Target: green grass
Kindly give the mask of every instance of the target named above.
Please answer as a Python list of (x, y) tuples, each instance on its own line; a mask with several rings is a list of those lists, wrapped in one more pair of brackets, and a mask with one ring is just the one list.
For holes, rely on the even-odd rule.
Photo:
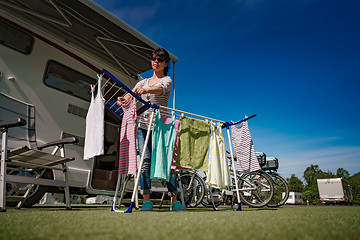
[(353, 239), (359, 239), (360, 233), (360, 207), (308, 207), (304, 206), (290, 207), (286, 206), (277, 209), (267, 208), (260, 209), (244, 208), (242, 212), (230, 211), (220, 211), (216, 212), (209, 209), (190, 209), (185, 212), (169, 212), (168, 208), (149, 212), (142, 212), (135, 210), (129, 214), (111, 212), (109, 208), (78, 208), (74, 205), (73, 211), (67, 211), (63, 208), (36, 208), (16, 210), (11, 208), (0, 214), (0, 239), (99, 239), (103, 240), (112, 239), (195, 239), (217, 240), (234, 239)]

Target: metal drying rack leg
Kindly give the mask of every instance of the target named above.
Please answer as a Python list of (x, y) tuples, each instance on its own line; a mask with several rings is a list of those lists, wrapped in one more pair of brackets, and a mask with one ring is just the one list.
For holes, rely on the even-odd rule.
[(136, 180), (135, 180), (133, 192), (129, 208), (128, 209), (125, 213), (131, 213), (133, 208), (134, 208), (134, 204), (135, 198), (138, 193), (138, 188), (140, 176), (140, 174), (142, 167), (145, 155), (146, 147), (149, 141), (150, 134), (151, 132), (151, 127), (153, 122), (154, 114), (154, 110), (151, 114), (149, 126), (144, 145), (144, 148), (141, 157), (140, 163), (138, 169), (138, 173), (136, 176)]

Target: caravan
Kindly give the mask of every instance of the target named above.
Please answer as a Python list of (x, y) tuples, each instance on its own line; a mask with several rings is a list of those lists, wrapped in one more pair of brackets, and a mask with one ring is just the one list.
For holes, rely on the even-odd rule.
[[(90, 99), (88, 92), (91, 84), (96, 84), (96, 74), (101, 74), (101, 69), (106, 68), (131, 89), (137, 83), (139, 74), (150, 70), (149, 58), (153, 50), (159, 47), (158, 45), (90, 0), (26, 1), (28, 2), (0, 0), (0, 122), (17, 117), (28, 118), (20, 113), (15, 106), (33, 106), (35, 110), (34, 118), (35, 122), (36, 140), (39, 144), (49, 142), (55, 139), (70, 137), (76, 137), (80, 143), (66, 147), (66, 156), (76, 159), (67, 164), (70, 189), (71, 193), (95, 195), (113, 195), (116, 183), (117, 173), (117, 142), (120, 120), (110, 112), (105, 112), (105, 154), (87, 161), (83, 161), (83, 155), (85, 128), (85, 120)], [(57, 187), (38, 186), (32, 190), (24, 206), (30, 206), (38, 202), (46, 192), (59, 192)], [(9, 139), (8, 148), (12, 149), (29, 144), (30, 139), (19, 137), (17, 128), (11, 128), (9, 132)], [(6, 190), (19, 194), (24, 191), (24, 187), (17, 184), (9, 184)], [(48, 178), (62, 179), (62, 174), (50, 170), (44, 175)], [(177, 58), (170, 54), (173, 63), (177, 62)], [(37, 177), (36, 171), (27, 173)], [(120, 91), (118, 95), (125, 93)]]
[[(302, 193), (296, 192), (289, 192), (289, 196), (285, 204), (300, 205), (303, 203)], [(285, 192), (283, 192), (282, 194), (283, 198), (285, 196)]]
[(347, 182), (347, 181), (341, 178), (328, 178), (326, 179), (317, 179), (318, 188), (319, 192), (320, 200), (327, 205), (329, 204), (344, 203), (348, 204), (352, 204), (353, 200), (352, 192), (351, 191), (351, 187)]

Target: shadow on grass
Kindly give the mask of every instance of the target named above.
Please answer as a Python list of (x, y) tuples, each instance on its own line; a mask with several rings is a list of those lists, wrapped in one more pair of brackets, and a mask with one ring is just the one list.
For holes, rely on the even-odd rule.
[[(37, 204), (29, 208), (24, 208), (19, 210), (33, 209), (36, 210), (36, 209), (50, 211), (69, 211), (69, 212), (73, 211), (92, 210), (96, 211), (97, 210), (106, 210), (111, 211), (111, 205), (95, 204), (73, 204), (71, 210), (66, 210), (65, 204)], [(185, 211), (181, 212), (192, 212), (197, 213), (206, 212), (239, 212), (250, 211), (254, 212), (261, 211), (277, 211), (279, 208), (270, 207), (254, 208), (246, 206), (242, 206), (242, 211), (236, 211), (236, 207), (226, 206), (219, 206), (217, 211), (213, 210), (213, 208), (201, 207), (189, 208)], [(154, 204), (154, 208), (153, 212), (170, 212), (170, 205), (164, 205), (160, 207), (155, 205)], [(121, 207), (116, 210), (122, 210), (126, 211), (129, 207)], [(133, 212), (141, 212), (140, 209), (135, 209), (134, 207)]]

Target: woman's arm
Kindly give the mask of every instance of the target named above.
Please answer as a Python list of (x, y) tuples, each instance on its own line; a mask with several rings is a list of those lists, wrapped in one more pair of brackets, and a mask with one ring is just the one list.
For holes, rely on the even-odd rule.
[(139, 95), (140, 97), (143, 94), (148, 94), (146, 93), (157, 95), (162, 95), (164, 91), (162, 86), (160, 85), (156, 85), (158, 86), (154, 86), (149, 88), (142, 88), (141, 86), (137, 87), (133, 90), (135, 94)]
[[(156, 95), (160, 95), (163, 94), (164, 91), (162, 86), (161, 85), (157, 85), (149, 88), (143, 88), (140, 86), (134, 88), (133, 91), (133, 92), (139, 96), (140, 96), (143, 94), (147, 94), (147, 93)], [(129, 100), (131, 96), (129, 93), (121, 97), (118, 97), (117, 103), (120, 107), (121, 106), (129, 101)]]

